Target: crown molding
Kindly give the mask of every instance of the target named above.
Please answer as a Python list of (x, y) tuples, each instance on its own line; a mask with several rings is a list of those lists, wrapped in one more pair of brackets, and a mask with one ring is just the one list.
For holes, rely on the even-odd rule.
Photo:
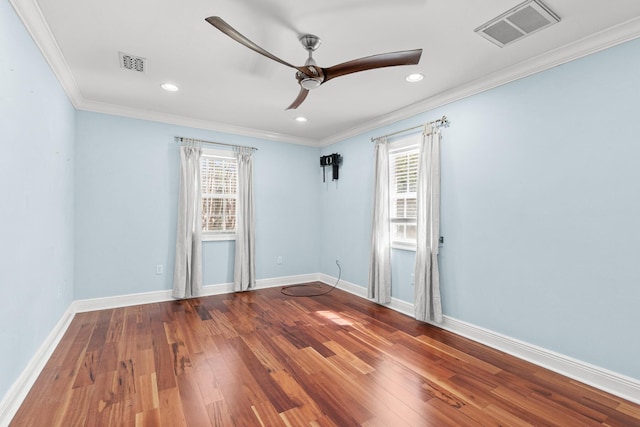
[(640, 37), (640, 16), (620, 24), (555, 49), (546, 52), (537, 56), (452, 89), (435, 95), (424, 100), (379, 117), (343, 132), (337, 133), (319, 141), (319, 146), (324, 147), (348, 139), (416, 115), (430, 111), (456, 101), (529, 76)]
[(318, 141), (269, 131), (238, 126), (205, 120), (141, 109), (93, 101), (82, 100), (76, 107), (79, 110), (101, 113), (138, 119), (158, 122), (194, 128), (207, 130), (279, 142), (318, 147)]
[(82, 95), (69, 66), (66, 61), (50, 28), (45, 20), (41, 10), (39, 6), (35, 0), (9, 0), (14, 9), (34, 41), (42, 53), (46, 61), (55, 75), (73, 106), (77, 109), (82, 99)]
[(36, 0), (9, 0), (53, 71), (73, 105), (77, 109), (178, 125), (273, 141), (318, 147), (324, 147), (380, 128), (465, 98), (609, 48), (640, 37), (640, 16), (586, 37), (452, 89), (435, 95), (413, 104), (346, 130), (321, 139), (302, 138), (291, 135), (203, 120), (117, 105), (98, 102), (84, 99), (72, 73), (38, 5)]
[(258, 129), (237, 126), (147, 110), (89, 100), (84, 98), (57, 42), (36, 0), (9, 0), (16, 12), (52, 70), (73, 106), (78, 110), (82, 110), (140, 119), (177, 125), (256, 138), (273, 141), (318, 147), (318, 140), (310, 139)]

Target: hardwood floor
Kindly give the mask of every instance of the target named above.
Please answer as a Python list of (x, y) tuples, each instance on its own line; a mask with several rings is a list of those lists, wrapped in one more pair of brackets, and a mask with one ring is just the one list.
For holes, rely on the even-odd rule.
[(339, 426), (640, 426), (640, 407), (619, 398), (369, 302), (336, 289), (326, 296), (297, 298), (280, 294), (280, 288), (136, 306), (77, 314), (10, 426)]

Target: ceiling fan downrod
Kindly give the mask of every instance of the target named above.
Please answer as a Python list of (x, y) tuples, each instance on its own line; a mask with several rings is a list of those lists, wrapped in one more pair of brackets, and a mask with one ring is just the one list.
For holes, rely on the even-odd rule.
[(418, 64), (422, 53), (422, 49), (418, 49), (384, 53), (356, 59), (335, 65), (328, 68), (323, 68), (318, 66), (312, 56), (312, 52), (316, 50), (321, 44), (320, 38), (311, 34), (304, 34), (298, 38), (304, 48), (309, 52), (309, 56), (304, 66), (296, 66), (277, 57), (256, 44), (243, 35), (218, 16), (210, 16), (204, 20), (235, 41), (256, 52), (283, 65), (297, 70), (296, 77), (301, 87), (298, 96), (287, 109), (296, 109), (306, 98), (310, 89), (314, 89), (334, 78), (358, 72), (386, 67)]
[(296, 77), (303, 88), (309, 90), (314, 89), (320, 86), (324, 79), (319, 71), (316, 63), (312, 56), (313, 52), (319, 47), (322, 42), (320, 38), (312, 34), (304, 34), (299, 37), (300, 42), (308, 53), (308, 58), (304, 64), (313, 75), (307, 75), (301, 72), (298, 72)]

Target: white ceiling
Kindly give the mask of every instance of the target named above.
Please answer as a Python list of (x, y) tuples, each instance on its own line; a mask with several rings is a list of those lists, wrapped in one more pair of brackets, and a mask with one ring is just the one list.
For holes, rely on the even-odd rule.
[[(475, 28), (519, 4), (521, 0), (325, 0), (319, 3), (296, 0), (190, 0), (10, 0), (59, 78), (76, 108), (149, 119), (240, 134), (313, 145), (324, 145), (420, 112), (622, 42), (640, 36), (640, 0), (543, 0), (561, 18), (561, 22), (501, 49), (473, 32)], [(299, 34), (312, 33), (321, 37), (323, 43), (313, 56), (322, 68), (357, 58), (392, 51), (423, 48), (420, 64), (379, 69), (339, 77), (312, 91), (298, 110), (284, 111), (300, 91), (293, 70), (266, 58), (233, 41), (203, 20), (216, 14), (261, 47), (288, 62), (303, 66), (307, 54), (297, 40)], [(148, 60), (145, 74), (119, 68), (118, 52), (144, 57)], [(427, 76), (421, 83), (408, 84), (403, 77), (417, 71)], [(159, 88), (164, 81), (178, 84), (180, 92), (168, 93)], [(292, 120), (301, 114), (310, 120), (302, 125)]]

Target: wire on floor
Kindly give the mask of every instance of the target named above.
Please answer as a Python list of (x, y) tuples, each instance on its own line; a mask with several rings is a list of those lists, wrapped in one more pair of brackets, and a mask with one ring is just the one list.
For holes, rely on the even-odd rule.
[(339, 270), (339, 274), (336, 283), (328, 290), (319, 293), (305, 294), (300, 294), (298, 295), (288, 292), (288, 290), (293, 289), (306, 289), (317, 285), (305, 284), (301, 284), (285, 286), (281, 288), (281, 293), (288, 296), (295, 297), (310, 297), (321, 296), (326, 295), (333, 291), (337, 286), (341, 278), (341, 267), (339, 261), (340, 260), (336, 260), (336, 264)]

